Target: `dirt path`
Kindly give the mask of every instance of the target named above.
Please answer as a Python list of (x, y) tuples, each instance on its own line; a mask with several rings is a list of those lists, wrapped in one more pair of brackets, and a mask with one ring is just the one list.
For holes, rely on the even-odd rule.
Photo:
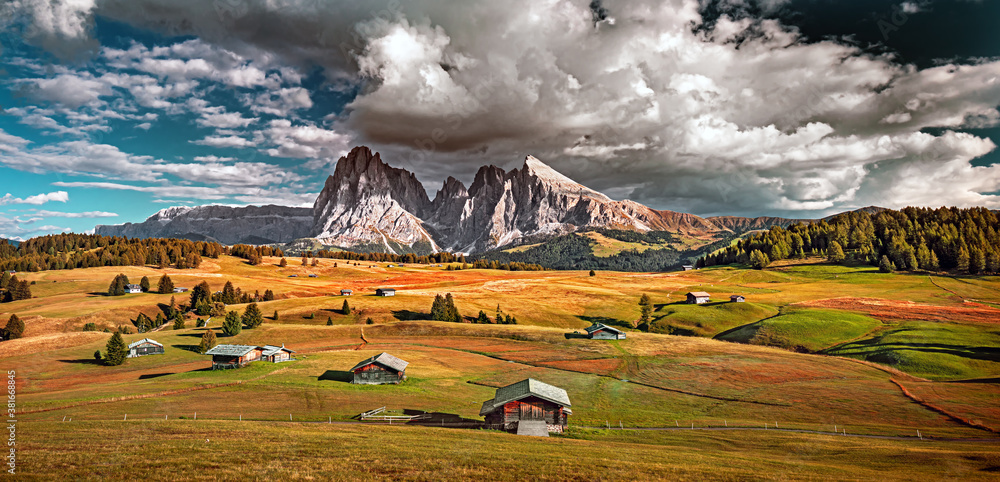
[(922, 406), (930, 410), (945, 416), (955, 422), (969, 427), (994, 433), (1000, 433), (1000, 431), (987, 426), (980, 423), (974, 422), (951, 412), (941, 407), (926, 401), (911, 392), (897, 380), (890, 378), (890, 381), (897, 385), (905, 396)]

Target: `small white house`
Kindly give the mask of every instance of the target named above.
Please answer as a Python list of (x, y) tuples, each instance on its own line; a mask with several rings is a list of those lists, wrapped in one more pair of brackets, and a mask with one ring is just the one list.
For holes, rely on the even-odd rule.
[(141, 293), (143, 292), (141, 286), (137, 284), (128, 284), (126, 287), (126, 292), (130, 294), (134, 294)]

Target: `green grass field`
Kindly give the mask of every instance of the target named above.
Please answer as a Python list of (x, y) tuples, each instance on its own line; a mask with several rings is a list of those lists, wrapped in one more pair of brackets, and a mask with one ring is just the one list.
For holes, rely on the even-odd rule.
[[(869, 269), (793, 263), (758, 272), (725, 267), (678, 273), (551, 272), (453, 271), (418, 265), (389, 269), (383, 264), (322, 260), (318, 268), (300, 266), (296, 259), (280, 269), (275, 258), (255, 267), (225, 256), (188, 271), (168, 270), (176, 285), (190, 287), (204, 279), (216, 290), (229, 280), (246, 291), (272, 289), (281, 299), (261, 304), (265, 324), (219, 343), (284, 344), (296, 351), (296, 361), (279, 364), (259, 362), (241, 370), (211, 371), (209, 358), (193, 351), (204, 331), (189, 318), (187, 329), (125, 335), (127, 343), (147, 336), (165, 344), (166, 354), (130, 359), (120, 367), (102, 366), (91, 355), (105, 346), (109, 333), (80, 331), (87, 321), (106, 328), (128, 323), (140, 311), (154, 316), (172, 297), (153, 293), (110, 298), (102, 294), (116, 273), (158, 280), (162, 270), (132, 267), (29, 273), (35, 299), (0, 305), (4, 313), (16, 313), (26, 321), (26, 338), (0, 343), (0, 364), (16, 372), (22, 474), (42, 478), (162, 478), (156, 474), (210, 478), (282, 476), (309, 479), (427, 478), (550, 479), (740, 479), (869, 478), (991, 478), (998, 469), (1000, 417), (999, 313), (1000, 285), (996, 279), (882, 274)], [(337, 423), (374, 408), (443, 412), (477, 420), (480, 406), (498, 387), (530, 377), (566, 388), (574, 405), (570, 433), (544, 441), (494, 432), (428, 427), (378, 427)], [(410, 362), (407, 382), (397, 386), (357, 386), (345, 382), (354, 363), (385, 350)], [(500, 310), (517, 317), (518, 326), (445, 323), (425, 320), (434, 295), (452, 292), (463, 315)], [(628, 329), (626, 340), (600, 341), (566, 336), (598, 321), (628, 327), (638, 318), (638, 297), (648, 292), (655, 306), (651, 334)], [(743, 293), (748, 303), (681, 304), (687, 291), (709, 291), (717, 301)], [(890, 440), (776, 431), (786, 429), (906, 438)], [(340, 314), (340, 288), (354, 288), (349, 315)], [(607, 431), (583, 427), (673, 428), (669, 431)], [(398, 288), (395, 298), (372, 297), (376, 287)], [(251, 445), (261, 456), (234, 464)], [(354, 453), (348, 448), (368, 443), (378, 448)], [(691, 425), (697, 428), (770, 430), (676, 430)], [(946, 439), (989, 439), (994, 442), (965, 442)]]

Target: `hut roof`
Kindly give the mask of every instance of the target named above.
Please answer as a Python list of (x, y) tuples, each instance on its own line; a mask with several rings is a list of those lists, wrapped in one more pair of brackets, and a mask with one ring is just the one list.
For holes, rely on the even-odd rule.
[(395, 288), (378, 288), (377, 291), (390, 291), (394, 292), (396, 291)]
[(590, 334), (600, 330), (605, 330), (617, 333), (625, 333), (621, 330), (601, 323), (594, 323), (594, 324), (586, 328), (586, 333)]
[(700, 291), (696, 292), (689, 292), (688, 295), (689, 295), (697, 297), (710, 297), (710, 294), (706, 292)]
[(218, 345), (209, 350), (204, 354), (209, 355), (213, 355), (236, 356), (240, 357), (245, 355), (256, 349), (260, 348), (259, 346), (239, 345), (235, 345), (221, 344), (223, 345)]
[(504, 387), (498, 388), (494, 399), (484, 402), (479, 415), (484, 416), (507, 403), (525, 398), (529, 396), (533, 396), (569, 408), (571, 405), (567, 392), (563, 389), (530, 378)]
[(133, 342), (128, 345), (128, 349), (131, 349), (142, 344), (147, 343), (153, 344), (162, 347), (164, 346), (162, 344), (151, 339), (145, 338), (140, 340)]
[(266, 345), (262, 347), (263, 351), (262, 356), (270, 356), (277, 353), (281, 351), (285, 351), (289, 353), (296, 353), (292, 350), (287, 348), (283, 345), (279, 347), (279, 346)]
[(387, 353), (384, 352), (380, 354), (367, 359), (360, 362), (350, 370), (353, 371), (364, 366), (374, 363), (376, 363), (398, 371), (404, 371), (408, 364), (407, 362)]

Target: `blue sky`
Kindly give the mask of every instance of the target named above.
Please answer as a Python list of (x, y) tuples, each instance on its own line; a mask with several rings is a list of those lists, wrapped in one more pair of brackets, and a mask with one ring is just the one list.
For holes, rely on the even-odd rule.
[(53, 232), (90, 230), (95, 225), (138, 221), (172, 205), (253, 204), (311, 205), (338, 158), (356, 144), (370, 145), (392, 165), (413, 170), (432, 194), (449, 174), (469, 184), (479, 165), (519, 166), (525, 155), (534, 155), (574, 179), (618, 199), (630, 198), (656, 208), (696, 213), (812, 217), (864, 206), (948, 205), (1000, 207), (1000, 157), (994, 143), (1000, 136), (1000, 39), (993, 30), (1000, 3), (984, 1), (674, 0), (512, 2), (348, 1), (167, 0), (15, 0), (0, 8), (0, 68), (0, 237), (20, 239)]

